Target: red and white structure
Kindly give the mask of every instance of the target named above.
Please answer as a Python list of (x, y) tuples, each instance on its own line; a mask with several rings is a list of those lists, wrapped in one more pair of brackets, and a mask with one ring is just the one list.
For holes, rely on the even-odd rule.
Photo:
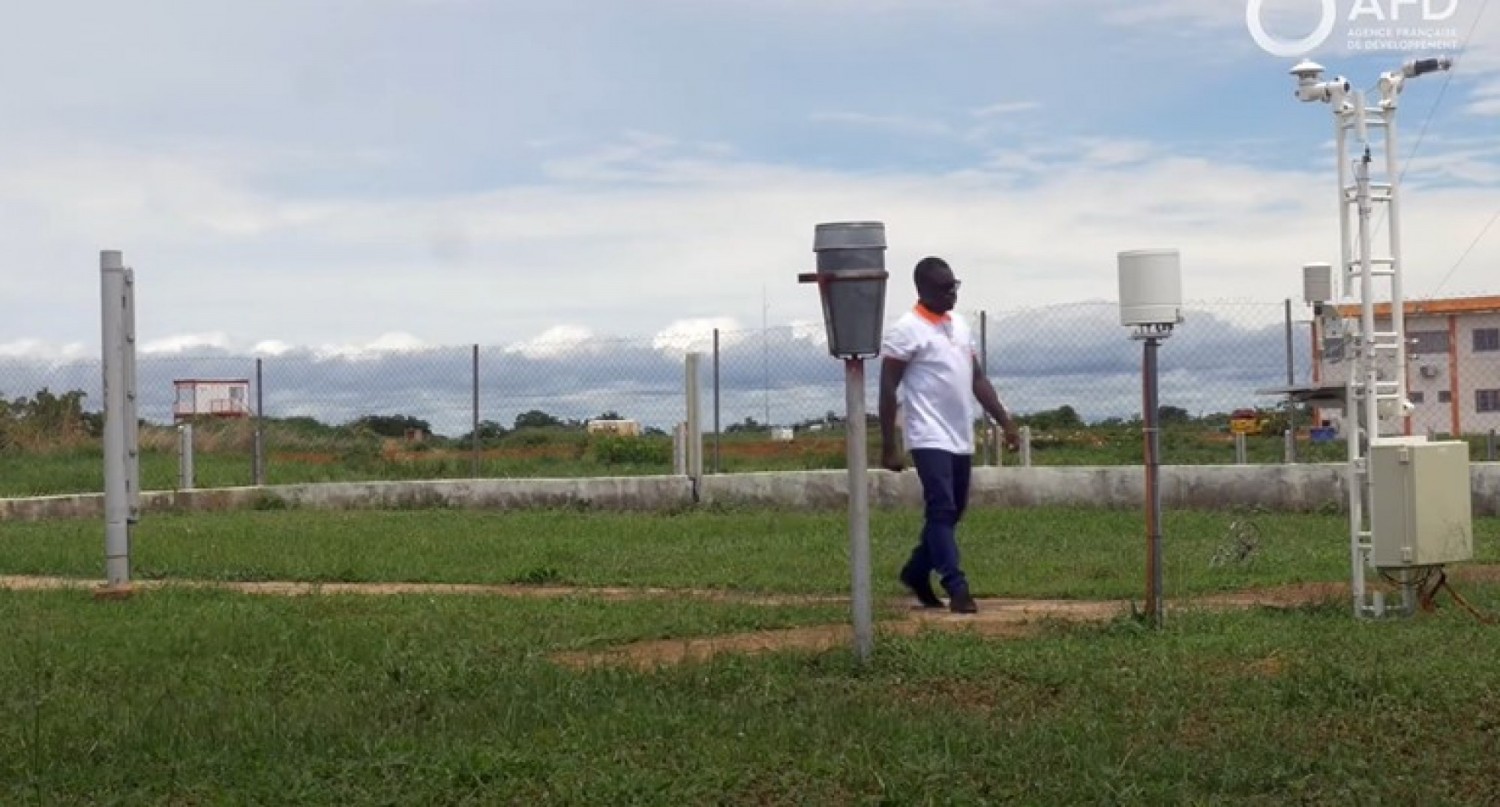
[(250, 383), (248, 379), (179, 379), (174, 381), (175, 395), (173, 410), (174, 422), (204, 417), (241, 418), (252, 414), (249, 402), (249, 389)]

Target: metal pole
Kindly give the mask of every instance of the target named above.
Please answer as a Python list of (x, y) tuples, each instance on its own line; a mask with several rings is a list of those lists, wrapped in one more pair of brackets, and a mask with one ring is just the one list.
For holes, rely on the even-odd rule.
[[(1294, 386), (1295, 380), (1292, 308), (1292, 302), (1290, 298), (1285, 299), (1285, 337), (1287, 380), (1288, 387)], [(1288, 464), (1296, 462), (1296, 407), (1292, 397), (1288, 394), (1287, 405), (1288, 439), (1285, 460)]]
[(124, 268), (124, 295), (123, 322), (124, 328), (123, 351), (123, 361), (125, 389), (126, 469), (129, 500), (129, 523), (133, 538), (133, 525), (140, 521), (140, 502), (141, 488), (139, 466), (139, 422), (138, 405), (139, 397), (137, 379), (135, 310), (134, 299), (134, 274), (132, 269)]
[(1032, 435), (1031, 426), (1022, 426), (1019, 431), (1020, 455), (1021, 467), (1030, 467), (1032, 464)]
[(1235, 462), (1240, 465), (1247, 464), (1247, 439), (1244, 433), (1234, 433), (1234, 440)]
[(849, 531), (851, 552), (853, 617), (856, 654), (861, 661), (867, 660), (873, 649), (873, 629), (867, 469), (867, 442), (864, 363), (862, 359), (846, 359), (846, 431), (849, 501)]
[(129, 533), (130, 500), (128, 486), (126, 373), (125, 362), (125, 274), (121, 252), (101, 250), (101, 314), (104, 415), (104, 469), (105, 559), (107, 588), (122, 588), (130, 582)]
[(471, 471), (471, 478), (479, 478), (481, 448), (479, 430), (480, 417), (479, 412), (479, 344), (474, 344), (472, 350), (472, 406), (471, 410), (472, 420), (471, 440), (472, 444)]
[(1148, 571), (1146, 607), (1154, 625), (1160, 628), (1164, 621), (1163, 586), (1163, 570), (1161, 552), (1161, 501), (1158, 474), (1159, 452), (1157, 350), (1159, 343), (1157, 339), (1147, 338), (1144, 347), (1144, 384), (1145, 480), (1145, 490), (1147, 502)]
[(1487, 461), (1495, 462), (1497, 458), (1497, 453), (1496, 430), (1492, 429), (1488, 431), (1487, 448)]
[(701, 482), (703, 465), (701, 415), (699, 381), (699, 362), (701, 354), (693, 352), (685, 356), (685, 376), (687, 440), (686, 454), (687, 474), (692, 478), (696, 499), (696, 493)]
[(713, 332), (713, 410), (714, 452), (713, 471), (716, 475), (722, 472), (721, 459), (721, 394), (720, 379), (720, 330), (716, 327)]
[[(979, 356), (982, 375), (987, 379), (989, 375), (988, 352), (988, 330), (987, 311), (981, 310), (979, 320), (980, 327)], [(998, 443), (995, 425), (986, 421), (985, 462), (990, 465), (997, 465), (999, 461), (998, 456)]]
[(182, 490), (191, 490), (195, 488), (193, 423), (183, 423), (179, 428), (179, 478), (178, 487)]
[(256, 410), (253, 440), (252, 470), (253, 474), (253, 485), (260, 486), (265, 485), (264, 466), (264, 458), (263, 427), (264, 421), (263, 388), (263, 359), (257, 358), (255, 363), (256, 387)]
[[(1387, 207), (1388, 241), (1391, 265), (1390, 285), (1391, 317), (1396, 339), (1395, 379), (1397, 384), (1397, 404), (1406, 401), (1408, 396), (1406, 332), (1404, 310), (1404, 295), (1400, 208), (1399, 202), (1401, 174), (1398, 168), (1396, 106), (1392, 104), (1385, 107), (1382, 113), (1386, 154), (1386, 179), (1388, 183)], [(1411, 435), (1411, 418), (1406, 417), (1403, 432)], [(1408, 603), (1409, 609), (1415, 605), (1414, 600)], [(1359, 103), (1365, 102), (1361, 94)], [(1449, 350), (1458, 350), (1456, 345)]]

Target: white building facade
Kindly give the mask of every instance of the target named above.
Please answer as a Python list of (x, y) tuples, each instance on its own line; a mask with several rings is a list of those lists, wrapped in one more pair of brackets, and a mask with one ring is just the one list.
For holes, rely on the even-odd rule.
[[(1406, 383), (1413, 410), (1398, 421), (1405, 434), (1435, 436), (1477, 435), (1500, 429), (1500, 296), (1406, 301), (1404, 322), (1407, 340)], [(1316, 321), (1313, 326), (1313, 383), (1340, 384), (1346, 380), (1350, 361), (1334, 361), (1323, 353)], [(1391, 330), (1389, 302), (1376, 305), (1376, 330)], [(1331, 424), (1340, 424), (1342, 412), (1322, 409), (1316, 417)], [(1345, 320), (1359, 320), (1359, 306), (1342, 305), (1337, 308)]]

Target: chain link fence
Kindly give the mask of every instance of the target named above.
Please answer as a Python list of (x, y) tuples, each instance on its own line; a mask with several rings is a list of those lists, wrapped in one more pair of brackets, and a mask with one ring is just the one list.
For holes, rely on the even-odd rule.
[[(685, 419), (686, 354), (699, 353), (705, 468), (711, 472), (842, 466), (843, 368), (827, 354), (821, 322), (638, 338), (557, 338), (512, 344), (333, 353), (291, 349), (261, 356), (142, 353), (137, 360), (143, 487), (153, 489), (368, 479), (586, 475), (674, 472), (672, 434)], [(1031, 425), (1037, 463), (1100, 464), (1140, 461), (1141, 343), (1131, 340), (1112, 301), (1023, 309), (966, 311), (990, 378), (1011, 410)], [(1265, 420), (1248, 461), (1285, 461), (1281, 430), (1294, 426), (1313, 460), (1315, 415), (1258, 390), (1315, 380), (1313, 334), (1299, 307), (1282, 303), (1224, 302), (1188, 304), (1186, 319), (1160, 349), (1162, 421), (1198, 437), (1164, 443), (1164, 463), (1234, 462), (1238, 456), (1228, 426), (1230, 412), (1249, 409)], [(46, 361), (0, 356), (0, 496), (101, 490), (101, 367), (97, 357)], [(1500, 350), (1487, 350), (1490, 335), (1456, 342), (1445, 391), (1421, 387), (1433, 406), (1448, 406), (1456, 383), (1477, 460), (1489, 458), (1500, 417)], [(193, 423), (194, 479), (183, 479), (177, 460), (182, 424)], [(586, 424), (602, 418), (630, 421), (636, 434), (593, 434)], [(870, 363), (866, 405), (873, 419), (878, 398), (878, 363)], [(203, 395), (239, 396), (239, 403), (205, 404)], [(1413, 360), (1427, 367), (1438, 357), (1424, 353)], [(1342, 456), (1330, 443), (1328, 459)]]

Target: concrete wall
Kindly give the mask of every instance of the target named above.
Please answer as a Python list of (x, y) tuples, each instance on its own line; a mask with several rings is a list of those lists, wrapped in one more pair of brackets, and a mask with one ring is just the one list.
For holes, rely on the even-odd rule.
[[(142, 508), (148, 514), (156, 512), (299, 508), (350, 509), (354, 508), (409, 509), (436, 507), (499, 509), (544, 508), (583, 508), (607, 510), (687, 509), (695, 505), (692, 482), (681, 476), (573, 479), (529, 479), (338, 483), (143, 493)], [(1163, 506), (1168, 509), (1222, 509), (1253, 506), (1282, 511), (1343, 511), (1346, 500), (1344, 463), (1324, 464), (1195, 466), (1164, 466), (1161, 470)], [(1143, 505), (1144, 470), (1141, 466), (1062, 467), (976, 467), (970, 499), (975, 506), (1004, 507), (1063, 506), (1133, 509)], [(847, 507), (845, 470), (707, 476), (698, 492), (698, 503), (824, 509)], [(102, 518), (102, 494), (0, 500), (0, 521), (66, 518)], [(884, 471), (871, 471), (871, 507), (920, 507), (922, 491), (914, 470), (897, 475)], [(1500, 516), (1500, 463), (1472, 463), (1471, 485), (1475, 515)]]

